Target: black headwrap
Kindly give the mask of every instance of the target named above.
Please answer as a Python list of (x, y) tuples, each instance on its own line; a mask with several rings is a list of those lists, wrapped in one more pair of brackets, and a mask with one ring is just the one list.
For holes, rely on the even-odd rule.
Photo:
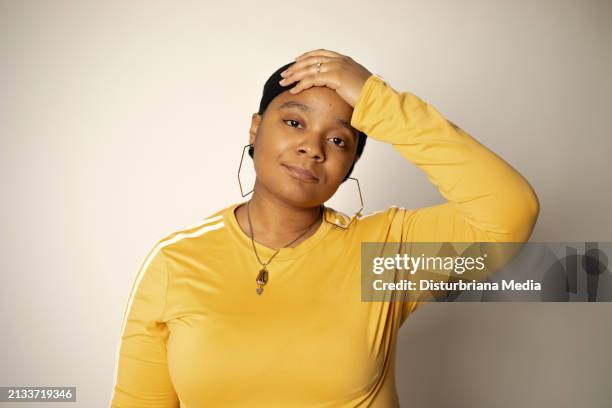
[[(263, 90), (263, 94), (261, 99), (258, 114), (263, 115), (267, 107), (274, 98), (280, 94), (292, 88), (299, 82), (297, 80), (286, 86), (279, 85), (279, 81), (284, 78), (279, 74), (282, 72), (295, 62), (291, 62), (277, 69), (265, 83)], [(359, 130), (358, 132), (358, 138), (356, 154), (357, 157), (361, 156), (366, 143), (367, 135)], [(346, 176), (342, 182), (346, 181), (352, 172), (355, 162), (354, 160)], [(248, 153), (252, 159), (254, 151), (253, 147), (249, 147)]]

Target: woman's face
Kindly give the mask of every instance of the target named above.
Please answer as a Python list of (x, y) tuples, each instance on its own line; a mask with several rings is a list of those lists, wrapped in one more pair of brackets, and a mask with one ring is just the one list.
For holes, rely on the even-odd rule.
[[(335, 91), (326, 87), (314, 86), (295, 95), (286, 91), (274, 98), (268, 106), (263, 116), (254, 113), (250, 133), (250, 141), (254, 146), (254, 164), (257, 177), (256, 185), (258, 189), (263, 188), (284, 201), (300, 207), (310, 207), (320, 205), (329, 199), (335, 193), (355, 159), (358, 132), (350, 124), (353, 108), (344, 101)], [(301, 177), (290, 168), (297, 167), (311, 172), (315, 178)]]

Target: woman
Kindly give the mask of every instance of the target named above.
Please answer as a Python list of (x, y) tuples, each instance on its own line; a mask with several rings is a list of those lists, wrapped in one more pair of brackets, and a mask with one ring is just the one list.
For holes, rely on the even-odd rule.
[[(122, 328), (112, 407), (250, 407), (398, 407), (394, 375), (395, 346), (398, 329), (420, 302), (360, 302), (360, 242), (522, 242), (528, 240), (539, 212), (538, 200), (528, 182), (511, 166), (442, 116), (436, 109), (409, 92), (400, 93), (349, 57), (327, 50), (314, 50), (297, 57), (295, 62), (280, 69), (267, 82), (259, 113), (253, 115), (249, 141), (257, 175), (252, 198), (217, 212), (195, 227), (174, 233), (159, 241), (145, 260), (131, 291)], [(408, 210), (394, 206), (368, 215), (350, 217), (323, 205), (349, 175), (363, 148), (365, 135), (391, 144), (404, 158), (421, 169), (449, 202), (426, 208)], [(398, 180), (389, 180), (387, 188), (410, 188)], [(280, 90), (272, 85), (285, 67)]]

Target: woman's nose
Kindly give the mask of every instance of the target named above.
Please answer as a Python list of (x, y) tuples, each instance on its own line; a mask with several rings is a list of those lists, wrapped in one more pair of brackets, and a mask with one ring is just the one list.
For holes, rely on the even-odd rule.
[(318, 160), (322, 159), (324, 156), (323, 147), (321, 143), (321, 137), (309, 137), (299, 145), (298, 152), (301, 154), (305, 154), (309, 156)]
[(300, 154), (308, 154), (308, 155), (318, 159), (324, 158), (324, 149), (325, 135), (321, 132), (313, 128), (310, 129), (310, 130), (303, 133), (303, 136), (299, 143), (298, 148)]

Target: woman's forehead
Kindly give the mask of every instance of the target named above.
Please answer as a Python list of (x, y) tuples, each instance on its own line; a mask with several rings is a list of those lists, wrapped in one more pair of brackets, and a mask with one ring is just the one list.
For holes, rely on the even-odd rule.
[(297, 94), (292, 94), (287, 91), (277, 96), (273, 102), (275, 110), (280, 111), (287, 109), (291, 109), (298, 110), (306, 114), (329, 115), (344, 119), (348, 119), (352, 116), (353, 108), (344, 101), (335, 91), (325, 87), (317, 87), (315, 86), (302, 91)]

